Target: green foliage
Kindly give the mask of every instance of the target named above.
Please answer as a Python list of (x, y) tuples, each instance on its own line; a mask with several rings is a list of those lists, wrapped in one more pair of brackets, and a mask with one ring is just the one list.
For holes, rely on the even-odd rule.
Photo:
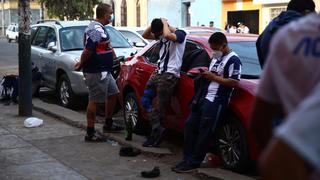
[(78, 20), (85, 19), (92, 19), (93, 17), (94, 12), (93, 10), (95, 5), (99, 4), (99, 0), (39, 0), (40, 3), (43, 3), (47, 11), (49, 18), (56, 17), (57, 17), (61, 20), (64, 20), (65, 17), (67, 20), (71, 20), (80, 19)]

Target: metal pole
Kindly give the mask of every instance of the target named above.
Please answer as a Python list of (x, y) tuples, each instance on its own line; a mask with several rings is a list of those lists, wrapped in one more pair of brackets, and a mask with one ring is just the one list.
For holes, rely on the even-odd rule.
[(1, 0), (2, 6), (2, 35), (5, 36), (4, 23), (4, 0)]
[(19, 116), (32, 116), (32, 90), (31, 67), (31, 46), (30, 35), (31, 37), (30, 28), (30, 0), (19, 0), (18, 7), (19, 5), (19, 41), (18, 39), (19, 45)]

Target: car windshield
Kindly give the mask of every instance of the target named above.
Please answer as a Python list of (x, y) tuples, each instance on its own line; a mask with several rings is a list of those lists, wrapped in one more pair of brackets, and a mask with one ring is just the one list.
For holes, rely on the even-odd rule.
[[(85, 30), (87, 26), (76, 26), (72, 27), (68, 27), (60, 29), (61, 48), (63, 51), (82, 50), (84, 47), (83, 39)], [(131, 48), (131, 46), (127, 40), (116, 30), (109, 26), (105, 27), (111, 39), (111, 46), (115, 48)]]
[(248, 76), (246, 77), (258, 78), (260, 75), (262, 71), (260, 66), (257, 54), (255, 42), (253, 41), (249, 41), (251, 42), (233, 42), (229, 44), (230, 48), (239, 55), (240, 58), (242, 63), (242, 74), (244, 77)]

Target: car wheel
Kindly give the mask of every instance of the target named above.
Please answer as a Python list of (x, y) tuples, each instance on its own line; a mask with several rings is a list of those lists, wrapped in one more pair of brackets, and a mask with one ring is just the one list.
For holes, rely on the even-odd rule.
[(16, 43), (18, 43), (18, 37), (16, 37), (15, 40)]
[(7, 36), (8, 43), (11, 43), (11, 38), (10, 40), (9, 36)]
[(76, 96), (72, 90), (71, 86), (70, 81), (66, 74), (64, 74), (60, 76), (58, 85), (57, 90), (59, 100), (61, 105), (65, 107), (71, 108), (72, 109), (76, 108), (76, 101), (77, 97)]
[(218, 130), (216, 140), (216, 146), (218, 154), (224, 167), (233, 171), (239, 172), (243, 172), (247, 171), (250, 163), (249, 156), (248, 146), (245, 131), (240, 121), (233, 116), (230, 116), (226, 121), (222, 123), (222, 124)]
[(127, 136), (125, 137), (131, 136), (132, 132), (133, 133), (141, 135), (144, 135), (148, 134), (149, 130), (148, 124), (144, 122), (142, 122), (140, 117), (139, 110), (139, 106), (137, 98), (134, 92), (129, 92), (131, 93), (126, 94), (124, 102), (124, 115), (126, 127), (126, 132)]

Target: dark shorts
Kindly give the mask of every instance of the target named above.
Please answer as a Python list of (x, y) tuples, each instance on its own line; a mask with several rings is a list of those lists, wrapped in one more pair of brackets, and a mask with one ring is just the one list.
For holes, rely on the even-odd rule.
[(116, 82), (111, 74), (112, 73), (108, 73), (105, 78), (102, 78), (102, 73), (84, 73), (85, 81), (86, 84), (89, 90), (89, 101), (99, 103), (104, 103), (107, 97), (120, 93), (119, 92)]

